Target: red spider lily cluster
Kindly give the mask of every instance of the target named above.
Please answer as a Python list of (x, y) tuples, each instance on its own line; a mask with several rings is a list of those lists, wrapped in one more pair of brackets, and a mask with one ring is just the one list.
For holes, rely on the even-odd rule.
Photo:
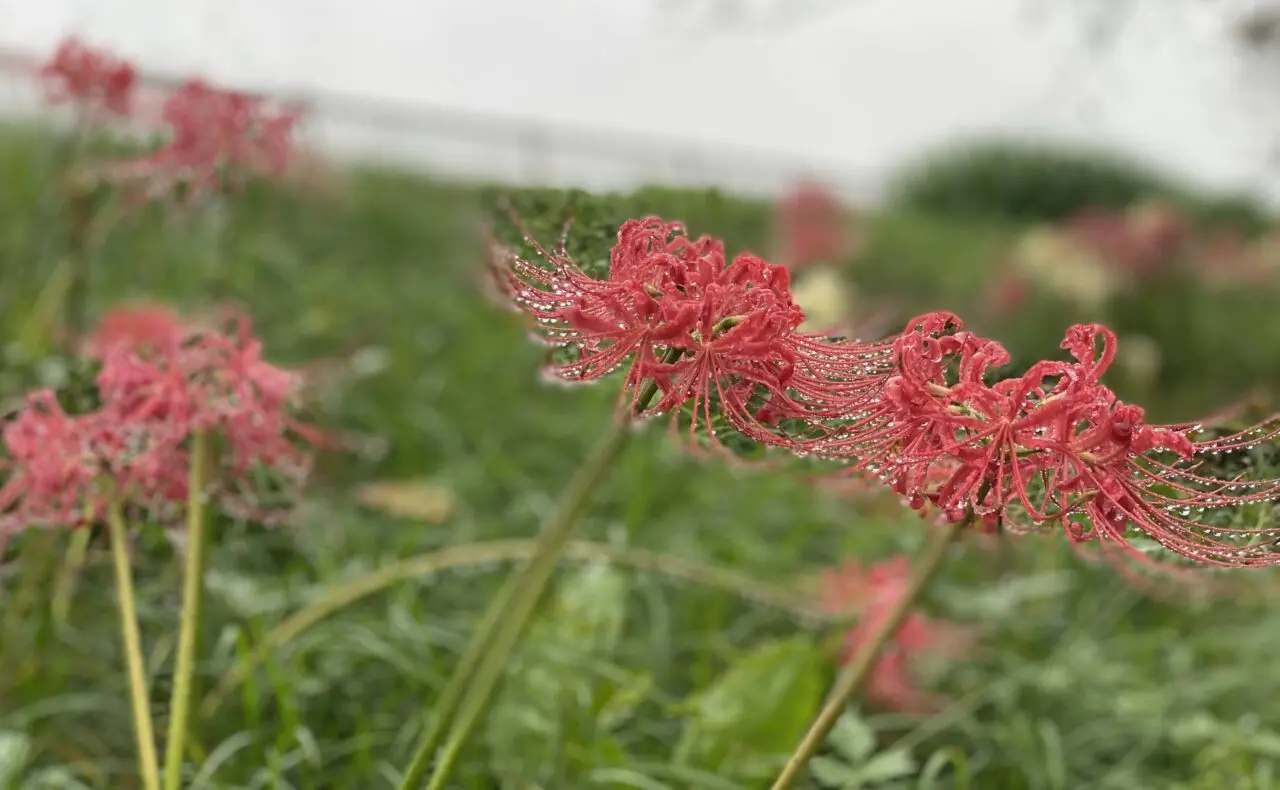
[[(693, 417), (690, 432), (707, 427), (713, 439), (722, 424), (758, 441), (774, 444), (782, 440), (777, 423), (787, 417), (833, 418), (851, 402), (874, 390), (889, 371), (889, 348), (827, 338), (820, 334), (798, 332), (805, 315), (791, 299), (788, 270), (745, 252), (729, 260), (721, 241), (707, 237), (688, 239), (681, 224), (649, 217), (624, 223), (611, 253), (608, 279), (598, 281), (581, 271), (561, 248), (555, 254), (534, 243), (549, 268), (530, 263), (509, 248), (495, 243), (493, 260), (500, 287), (516, 306), (535, 318), (539, 340), (569, 353), (570, 359), (550, 364), (548, 375), (565, 382), (590, 382), (626, 366), (626, 389), (635, 416), (662, 414), (689, 405)], [(657, 400), (640, 397), (646, 380), (656, 385)]]
[(97, 522), (112, 503), (145, 509), (156, 519), (168, 519), (183, 507), (188, 497), (191, 438), (198, 431), (215, 437), (221, 448), (205, 493), (231, 514), (270, 522), (285, 512), (264, 504), (254, 480), (269, 472), (272, 484), (289, 492), (300, 486), (310, 470), (310, 455), (303, 445), (313, 431), (290, 416), (298, 377), (263, 360), (261, 343), (252, 337), (246, 320), (228, 332), (192, 328), (167, 311), (144, 307), (109, 317), (90, 348), (102, 365), (96, 381), (101, 406), (85, 414), (66, 414), (51, 390), (31, 393), (25, 407), (4, 426), (3, 438), (11, 474), (0, 490), (0, 535), (9, 536), (28, 527), (70, 527)]
[(72, 103), (87, 115), (94, 118), (105, 116), (129, 117), (134, 111), (134, 94), (137, 83), (137, 71), (131, 64), (108, 53), (93, 49), (77, 38), (71, 36), (61, 43), (50, 60), (39, 70), (39, 77), (45, 89), (46, 100), (53, 104)]
[(248, 175), (275, 177), (283, 173), (294, 152), (293, 132), (299, 116), (274, 107), (261, 98), (215, 87), (201, 79), (188, 80), (163, 99), (158, 112), (139, 113), (134, 102), (138, 82), (136, 69), (126, 62), (72, 38), (66, 40), (40, 72), (50, 102), (71, 101), (88, 111), (130, 118), (160, 127), (167, 142), (145, 156), (99, 168), (93, 175), (109, 181), (141, 186), (153, 198), (172, 198), (180, 189), (187, 204), (239, 185)]
[(109, 179), (126, 182), (143, 182), (150, 197), (169, 197), (181, 187), (186, 201), (191, 202), (205, 195), (216, 194), (235, 186), (248, 175), (273, 177), (284, 173), (293, 151), (293, 131), (298, 118), (296, 114), (276, 111), (261, 99), (238, 92), (219, 89), (198, 78), (185, 83), (166, 99), (161, 109), (161, 120), (167, 128), (168, 143), (146, 156), (110, 166), (104, 172)]
[(188, 330), (188, 323), (171, 308), (161, 303), (138, 303), (114, 309), (104, 315), (93, 333), (84, 340), (82, 351), (88, 358), (100, 360), (106, 356), (109, 350), (118, 347), (134, 348), (145, 354), (162, 347)]
[[(873, 666), (865, 692), (868, 701), (884, 709), (910, 714), (934, 713), (948, 702), (947, 697), (925, 691), (919, 685), (920, 668), (931, 658), (954, 660), (971, 654), (978, 637), (977, 630), (954, 623), (930, 618), (913, 610), (906, 617)], [(898, 556), (864, 567), (854, 560), (822, 574), (820, 604), (824, 611), (832, 615), (859, 614), (858, 624), (846, 632), (841, 649), (841, 660), (847, 662), (857, 655), (908, 590), (911, 571), (910, 559)]]
[[(1100, 379), (1116, 356), (1116, 337), (1102, 325), (1071, 326), (1062, 345), (1071, 360), (1037, 362), (1022, 376), (994, 380), (1010, 356), (999, 343), (964, 330), (958, 317), (937, 311), (912, 320), (899, 336), (868, 343), (796, 331), (804, 316), (791, 300), (786, 270), (746, 253), (728, 261), (721, 242), (710, 238), (688, 239), (680, 225), (653, 217), (625, 222), (619, 231), (606, 280), (590, 278), (561, 249), (553, 254), (533, 244), (550, 266), (535, 265), (495, 242), (492, 260), (502, 288), (516, 306), (534, 319), (540, 337), (561, 354), (548, 373), (569, 383), (594, 380), (625, 367), (624, 401), (636, 416), (689, 409), (692, 433), (705, 426), (713, 446), (720, 446), (718, 432), (728, 427), (758, 442), (840, 462), (843, 472), (865, 472), (891, 486), (912, 508), (934, 510), (948, 519), (1017, 531), (1059, 524), (1073, 543), (1099, 546), (1107, 557), (1150, 563), (1150, 556), (1130, 539), (1139, 533), (1198, 563), (1242, 567), (1280, 564), (1272, 545), (1280, 527), (1247, 530), (1220, 526), (1222, 508), (1280, 501), (1280, 480), (1221, 479), (1208, 471), (1205, 461), (1274, 438), (1280, 427), (1270, 422), (1230, 436), (1204, 439), (1198, 425), (1149, 425), (1140, 407), (1122, 402)], [(647, 385), (657, 390), (656, 403), (642, 397)]]
[(958, 318), (943, 312), (915, 319), (895, 341), (895, 371), (879, 399), (813, 443), (816, 452), (844, 460), (883, 479), (915, 507), (931, 504), (956, 521), (978, 515), (1022, 516), (1006, 521), (1013, 531), (1029, 524), (1060, 523), (1073, 543), (1098, 543), (1140, 561), (1147, 557), (1127, 539), (1133, 527), (1178, 554), (1205, 563), (1227, 566), (1275, 565), (1280, 562), (1269, 541), (1280, 533), (1277, 528), (1243, 530), (1214, 525), (1206, 512), (1256, 502), (1280, 500), (1280, 481), (1225, 480), (1203, 473), (1204, 462), (1215, 455), (1244, 449), (1275, 437), (1280, 427), (1261, 426), (1221, 438), (1197, 439), (1199, 425), (1148, 425), (1141, 407), (1122, 402), (1099, 380), (1116, 356), (1116, 335), (1100, 325), (1071, 326), (1062, 344), (1073, 360), (1036, 362), (1024, 375), (991, 383), (993, 369), (1009, 362), (1009, 354), (996, 342), (963, 330)]

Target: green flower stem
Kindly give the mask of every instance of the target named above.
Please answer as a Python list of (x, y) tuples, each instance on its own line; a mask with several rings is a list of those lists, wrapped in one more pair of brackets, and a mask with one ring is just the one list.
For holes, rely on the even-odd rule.
[[(634, 429), (630, 416), (618, 420), (610, 433), (580, 467), (562, 493), (557, 509), (538, 537), (537, 546), (527, 565), (504, 584), (481, 621), (435, 707), (433, 720), (417, 748), (400, 785), (400, 790), (419, 790), (448, 727), (463, 704), (467, 703), (433, 772), (430, 787), (444, 787), (466, 739), (488, 705), (501, 677), (509, 656), (549, 584), (560, 557), (589, 498), (630, 439)], [(657, 393), (656, 383), (650, 381), (636, 399), (635, 412), (645, 409)], [(670, 348), (662, 361), (674, 362), (683, 352)]]
[(164, 765), (164, 790), (181, 790), (185, 743), (190, 710), (204, 586), (205, 551), (206, 547), (204, 489), (206, 476), (207, 442), (204, 432), (196, 432), (192, 438), (187, 515), (187, 541), (184, 574), (183, 604), (180, 623), (175, 675), (169, 709), (169, 723)]
[(115, 573), (121, 629), (128, 670), (130, 692), (138, 754), (138, 764), (144, 790), (161, 790), (153, 723), (150, 712), (149, 687), (146, 679), (124, 518), (120, 505), (115, 503), (108, 509), (108, 522)]
[[(60, 539), (60, 535), (52, 529), (31, 530), (23, 537), (22, 554), (18, 586), (6, 603), (3, 627), (3, 634), (13, 635), (18, 633), (23, 619), (31, 616), (32, 611), (40, 602), (42, 591), (47, 583), (48, 576), (51, 572)], [(7, 545), (7, 541), (4, 546), (0, 546), (0, 554)]]
[(836, 684), (820, 712), (772, 785), (770, 790), (790, 790), (799, 778), (810, 760), (817, 752), (851, 701), (865, 685), (880, 654), (901, 625), (913, 605), (941, 566), (949, 547), (970, 522), (964, 519), (932, 535), (919, 556), (907, 589), (890, 612), (838, 678)]
[(88, 328), (87, 321), (89, 294), (91, 286), (93, 259), (92, 249), (93, 199), (91, 187), (72, 181), (69, 186), (65, 205), (70, 213), (68, 239), (73, 266), (73, 276), (66, 294), (66, 327), (75, 338), (81, 336)]
[(55, 623), (62, 627), (68, 622), (71, 604), (75, 594), (79, 578), (85, 566), (92, 533), (89, 526), (84, 526), (72, 531), (69, 544), (62, 567), (55, 585), (55, 589), (51, 605), (51, 611)]

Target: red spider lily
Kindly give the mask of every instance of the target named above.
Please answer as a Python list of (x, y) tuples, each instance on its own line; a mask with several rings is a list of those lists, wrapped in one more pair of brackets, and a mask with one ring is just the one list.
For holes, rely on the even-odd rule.
[[(818, 451), (853, 461), (853, 467), (877, 472), (916, 507), (931, 503), (955, 520), (1018, 511), (1033, 524), (1061, 521), (1073, 543), (1096, 543), (1136, 561), (1147, 557), (1127, 540), (1133, 527), (1174, 552), (1200, 562), (1228, 566), (1280, 565), (1280, 558), (1264, 540), (1280, 536), (1280, 528), (1236, 529), (1215, 526), (1205, 511), (1280, 499), (1280, 481), (1223, 480), (1201, 473), (1203, 462), (1212, 455), (1243, 449), (1280, 434), (1275, 424), (1265, 424), (1224, 438), (1197, 440), (1195, 425), (1147, 425), (1142, 409), (1122, 402), (1098, 380), (1115, 358), (1116, 337), (1109, 329), (1095, 325), (1072, 326), (1062, 344), (1075, 361), (1038, 363), (1022, 376), (987, 385), (986, 374), (1009, 358), (998, 344), (959, 330), (959, 321), (948, 314), (931, 314), (915, 320), (895, 345), (897, 372), (885, 385), (884, 397), (837, 432), (814, 443)], [(1013, 530), (1029, 528), (1011, 520)]]
[[(1237, 529), (1212, 525), (1213, 511), (1248, 503), (1280, 500), (1280, 480), (1223, 480), (1198, 471), (1210, 456), (1246, 448), (1277, 435), (1278, 427), (1264, 424), (1220, 439), (1195, 440), (1197, 425), (1147, 425), (1142, 408), (1122, 402), (1098, 380), (1116, 356), (1116, 336), (1099, 325), (1081, 325), (1070, 328), (1061, 346), (1075, 358), (1075, 363), (1043, 363), (1029, 371), (1015, 391), (1032, 395), (1023, 402), (1020, 418), (1011, 422), (1008, 451), (1022, 454), (994, 484), (1004, 498), (1014, 497), (1033, 520), (1062, 520), (1069, 538), (1075, 543), (1096, 542), (1138, 561), (1147, 558), (1127, 541), (1133, 527), (1176, 553), (1204, 563), (1242, 567), (1280, 564), (1280, 557), (1258, 539), (1280, 536), (1280, 529)], [(1034, 481), (1043, 488), (1039, 506), (1034, 504), (1031, 489)], [(1046, 375), (1058, 377), (1053, 385), (1043, 383)]]
[[(977, 630), (953, 623), (931, 619), (918, 612), (910, 612), (873, 666), (866, 690), (867, 701), (885, 709), (912, 714), (926, 714), (936, 711), (948, 701), (946, 697), (921, 690), (917, 679), (922, 661), (932, 656), (953, 660), (964, 657), (972, 651), (977, 638)], [(894, 607), (908, 591), (912, 565), (906, 557), (895, 557), (864, 567), (854, 560), (822, 575), (821, 607), (835, 615), (853, 611), (862, 613), (858, 623), (846, 633), (841, 652), (841, 661), (850, 662), (883, 623)]]
[(166, 305), (151, 303), (140, 303), (113, 309), (102, 318), (95, 330), (82, 344), (83, 354), (94, 359), (102, 359), (110, 348), (120, 345), (142, 350), (151, 350), (168, 347), (187, 330), (187, 324), (176, 312)]
[[(539, 339), (567, 353), (569, 360), (548, 366), (551, 378), (569, 382), (592, 382), (628, 365), (622, 398), (638, 415), (657, 414), (692, 406), (691, 434), (722, 416), (728, 426), (758, 441), (784, 445), (791, 442), (777, 426), (782, 418), (833, 416), (848, 410), (850, 403), (870, 396), (888, 372), (889, 345), (832, 340), (822, 335), (796, 332), (804, 313), (792, 302), (787, 270), (745, 252), (727, 262), (722, 242), (708, 237), (690, 240), (680, 224), (651, 217), (624, 222), (612, 251), (608, 278), (600, 281), (585, 274), (568, 256), (563, 239), (555, 254), (532, 242), (550, 268), (530, 263), (503, 245), (493, 244), (491, 261), (499, 286), (513, 304), (535, 320)], [(643, 382), (654, 381), (661, 395), (655, 403), (637, 403)]]
[(203, 196), (235, 187), (248, 175), (277, 176), (284, 172), (294, 149), (293, 130), (299, 116), (270, 109), (261, 99), (237, 92), (215, 88), (202, 80), (196, 79), (183, 84), (165, 101), (161, 110), (162, 121), (168, 128), (169, 141), (158, 150), (141, 158), (112, 165), (102, 170), (104, 177), (117, 182), (141, 181), (151, 196), (169, 196), (180, 186), (185, 187), (185, 201), (190, 204)]
[[(66, 415), (51, 392), (35, 393), (24, 410), (5, 427), (4, 441), (11, 457), (12, 474), (0, 491), (0, 526), (7, 535), (29, 526), (73, 526), (98, 520), (109, 502), (140, 506), (162, 521), (171, 519), (187, 499), (191, 436), (198, 431), (215, 436), (220, 450), (209, 478), (208, 494), (225, 510), (261, 521), (279, 520), (291, 502), (288, 497), (303, 483), (312, 463), (304, 445), (323, 438), (312, 428), (297, 421), (291, 412), (299, 376), (266, 362), (245, 321), (234, 334), (194, 328), (166, 317), (146, 324), (145, 343), (129, 332), (97, 332), (102, 364), (97, 380), (101, 408), (85, 415)], [(269, 485), (281, 490), (283, 505), (265, 505), (261, 474), (270, 471)]]
[(860, 611), (865, 607), (868, 601), (880, 596), (896, 599), (906, 592), (911, 574), (911, 559), (905, 556), (898, 556), (877, 562), (865, 568), (856, 560), (851, 560), (838, 568), (826, 570), (822, 575), (819, 604), (822, 611), (835, 615)]
[(91, 48), (76, 37), (68, 37), (61, 42), (51, 59), (39, 70), (39, 77), (45, 87), (46, 99), (51, 104), (74, 103), (89, 117), (106, 116), (129, 117), (133, 111), (134, 92), (137, 84), (137, 71), (131, 64), (106, 52)]
[(99, 414), (72, 416), (65, 413), (51, 390), (42, 390), (29, 394), (25, 408), (4, 426), (3, 441), (10, 457), (11, 475), (0, 490), (0, 538), (6, 539), (26, 527), (74, 527), (96, 520), (104, 512), (110, 493), (102, 488), (107, 470), (106, 459), (97, 451), (110, 426)]
[(292, 418), (291, 412), (301, 377), (264, 361), (261, 343), (252, 337), (244, 320), (234, 334), (193, 328), (177, 333), (148, 349), (122, 343), (107, 348), (97, 382), (106, 411), (160, 445), (177, 445), (197, 431), (217, 434), (225, 445), (223, 483), (239, 490), (223, 504), (262, 521), (269, 515), (240, 496), (252, 492), (244, 484), (256, 469), (268, 468), (289, 488), (300, 486), (310, 470), (310, 455), (295, 439), (319, 438), (314, 430)]
[(920, 508), (928, 499), (959, 518), (967, 512), (963, 504), (930, 492), (925, 484), (940, 462), (957, 460), (951, 453), (958, 416), (938, 394), (947, 391), (948, 375), (957, 357), (963, 357), (960, 376), (969, 385), (986, 371), (988, 357), (1001, 365), (1009, 358), (1000, 345), (964, 331), (945, 333), (962, 325), (953, 314), (938, 312), (914, 318), (903, 333), (893, 341), (894, 373), (885, 383), (879, 397), (866, 402), (828, 435), (812, 441), (805, 448), (826, 457), (854, 462), (850, 470), (870, 471), (889, 484), (894, 491), (908, 497), (913, 507)]
[(825, 187), (807, 182), (798, 186), (779, 203), (778, 214), (783, 236), (783, 257), (793, 268), (803, 268), (819, 262), (831, 262), (845, 253), (847, 245), (843, 230), (843, 212), (839, 202)]
[(149, 433), (121, 419), (108, 408), (80, 415), (68, 415), (60, 406), (54, 392), (45, 389), (28, 395), (27, 406), (5, 425), (3, 440), (10, 459), (5, 463), (11, 473), (0, 492), (0, 535), (7, 537), (30, 527), (77, 527), (100, 521), (111, 503), (141, 506), (162, 520), (174, 517), (176, 504), (187, 498), (187, 458), (179, 443)]

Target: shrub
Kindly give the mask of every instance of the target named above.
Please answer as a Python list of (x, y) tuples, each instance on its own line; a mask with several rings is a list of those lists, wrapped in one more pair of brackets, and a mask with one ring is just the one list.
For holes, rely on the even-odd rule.
[(1019, 222), (1060, 220), (1086, 208), (1121, 208), (1143, 199), (1162, 198), (1183, 207), (1197, 221), (1206, 225), (1227, 222), (1254, 232), (1267, 224), (1267, 211), (1246, 195), (1204, 195), (1173, 177), (1117, 153), (1049, 144), (997, 139), (948, 146), (928, 154), (904, 168), (889, 188), (893, 204), (899, 208), (958, 217), (976, 217)]

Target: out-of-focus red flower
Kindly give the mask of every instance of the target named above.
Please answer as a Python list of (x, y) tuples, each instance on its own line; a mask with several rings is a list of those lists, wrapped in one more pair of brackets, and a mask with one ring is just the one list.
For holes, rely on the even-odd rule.
[(203, 196), (234, 188), (250, 175), (274, 177), (284, 173), (294, 149), (293, 132), (299, 116), (272, 108), (262, 99), (238, 92), (216, 88), (201, 79), (185, 82), (164, 103), (161, 110), (162, 121), (168, 129), (168, 141), (163, 147), (141, 158), (113, 164), (101, 169), (100, 176), (121, 183), (141, 183), (151, 197), (171, 197), (182, 186), (184, 202), (191, 203)]
[(1275, 272), (1267, 260), (1268, 247), (1266, 241), (1250, 243), (1237, 228), (1222, 227), (1211, 231), (1201, 244), (1195, 259), (1198, 265), (1195, 272), (1201, 281), (1214, 288), (1228, 288), (1263, 284), (1274, 280)]
[(1015, 271), (1005, 270), (998, 275), (991, 285), (988, 291), (987, 304), (989, 311), (997, 315), (1005, 315), (1013, 312), (1023, 305), (1031, 294), (1032, 288), (1026, 277)]
[[(919, 612), (910, 612), (873, 666), (865, 692), (869, 702), (885, 709), (912, 714), (928, 714), (944, 706), (948, 700), (945, 696), (929, 693), (920, 688), (918, 678), (921, 662), (932, 657), (958, 661), (971, 653), (977, 641), (978, 630), (953, 623), (932, 619)], [(908, 558), (899, 556), (865, 566), (855, 560), (823, 573), (820, 604), (824, 611), (837, 615), (860, 612), (859, 623), (846, 633), (841, 653), (841, 661), (850, 662), (882, 625), (892, 610), (907, 592), (912, 568)]]
[[(261, 342), (252, 337), (246, 322), (230, 333), (193, 329), (170, 337), (163, 343), (146, 349), (121, 343), (107, 348), (97, 382), (105, 409), (121, 422), (134, 427), (158, 443), (179, 444), (195, 432), (216, 433), (223, 444), (224, 486), (241, 491), (246, 476), (256, 468), (269, 468), (291, 485), (300, 485), (310, 470), (310, 454), (296, 442), (299, 434), (310, 435), (310, 430), (296, 421), (291, 412), (301, 380), (297, 374), (275, 366), (263, 359)], [(235, 494), (228, 499), (233, 508), (260, 519), (266, 514)]]
[(844, 227), (844, 211), (838, 199), (824, 186), (814, 183), (802, 183), (783, 198), (778, 204), (778, 215), (782, 237), (782, 258), (791, 268), (800, 269), (821, 262), (833, 262), (846, 252), (848, 245)]
[(110, 425), (98, 414), (72, 416), (65, 413), (52, 390), (41, 390), (30, 394), (24, 409), (4, 426), (3, 440), (9, 456), (9, 478), (0, 490), (0, 541), (27, 527), (74, 527), (96, 520), (103, 512), (111, 493), (104, 485), (104, 477), (109, 474), (107, 460), (100, 453), (101, 445), (114, 443), (108, 440)]
[[(192, 436), (198, 431), (211, 435), (219, 452), (210, 465), (207, 493), (222, 509), (260, 521), (275, 521), (286, 514), (312, 465), (307, 444), (324, 439), (315, 429), (298, 421), (291, 413), (300, 377), (262, 359), (260, 342), (252, 337), (246, 320), (231, 333), (195, 327), (155, 307), (98, 330), (93, 347), (102, 360), (97, 382), (101, 407), (85, 415), (66, 415), (51, 392), (33, 393), (26, 408), (5, 426), (4, 441), (10, 457), (11, 474), (0, 492), (0, 524), (7, 535), (29, 526), (72, 526), (98, 519), (111, 501), (142, 507), (162, 521), (171, 518), (187, 500)], [(264, 491), (260, 473), (269, 473), (271, 491)]]
[(1141, 408), (1122, 402), (1099, 379), (1116, 357), (1116, 337), (1098, 324), (1070, 327), (1062, 344), (1073, 360), (1036, 362), (1024, 375), (989, 384), (989, 371), (1009, 360), (1000, 344), (964, 331), (955, 316), (938, 312), (914, 320), (896, 344), (896, 372), (885, 384), (882, 398), (847, 421), (842, 428), (810, 445), (815, 452), (843, 459), (882, 478), (915, 507), (934, 506), (954, 521), (1000, 513), (1012, 532), (1047, 523), (1061, 523), (1074, 544), (1091, 544), (1143, 565), (1155, 562), (1129, 540), (1136, 529), (1174, 552), (1202, 563), (1242, 567), (1280, 564), (1268, 540), (1280, 536), (1280, 528), (1240, 529), (1218, 526), (1204, 513), (1241, 504), (1280, 500), (1280, 480), (1224, 480), (1203, 473), (1204, 461), (1217, 454), (1240, 450), (1276, 436), (1280, 430), (1274, 420), (1225, 437), (1200, 440), (1197, 425), (1148, 425)]
[(146, 302), (117, 307), (104, 315), (95, 330), (82, 342), (82, 352), (92, 359), (102, 359), (110, 348), (121, 345), (145, 351), (169, 347), (187, 331), (188, 325), (173, 309), (163, 304)]
[[(780, 420), (802, 416), (835, 416), (874, 394), (888, 371), (890, 345), (831, 339), (821, 334), (796, 331), (805, 316), (792, 300), (787, 270), (745, 252), (728, 261), (721, 241), (707, 237), (689, 240), (680, 224), (649, 217), (623, 223), (610, 257), (609, 277), (601, 281), (587, 276), (568, 256), (563, 246), (554, 254), (534, 244), (549, 268), (530, 263), (505, 246), (493, 244), (492, 264), (500, 287), (512, 304), (535, 320), (539, 339), (567, 355), (547, 369), (553, 379), (569, 382), (591, 382), (626, 367), (623, 401), (638, 415), (657, 414), (692, 406), (691, 433), (722, 416), (730, 427), (760, 442), (789, 445), (790, 439), (777, 428)], [(645, 381), (655, 382), (660, 396), (652, 403), (637, 403)]]
[(128, 117), (133, 111), (134, 92), (137, 84), (137, 71), (131, 64), (106, 52), (92, 48), (76, 37), (68, 37), (62, 41), (52, 57), (39, 71), (39, 77), (44, 87), (46, 100), (52, 104), (72, 103), (76, 105), (89, 117), (111, 116)]
[(1173, 262), (1190, 238), (1191, 232), (1189, 224), (1171, 207), (1161, 204), (1147, 204), (1123, 213), (1114, 213), (1093, 209), (1084, 211), (1067, 220), (1064, 227), (1069, 235), (1133, 278), (1140, 279), (1156, 274)]
[(905, 556), (896, 556), (864, 567), (858, 560), (852, 560), (837, 568), (827, 570), (822, 574), (819, 604), (823, 612), (835, 615), (862, 611), (868, 603), (878, 596), (884, 596), (895, 600), (907, 590), (911, 573), (911, 560)]

